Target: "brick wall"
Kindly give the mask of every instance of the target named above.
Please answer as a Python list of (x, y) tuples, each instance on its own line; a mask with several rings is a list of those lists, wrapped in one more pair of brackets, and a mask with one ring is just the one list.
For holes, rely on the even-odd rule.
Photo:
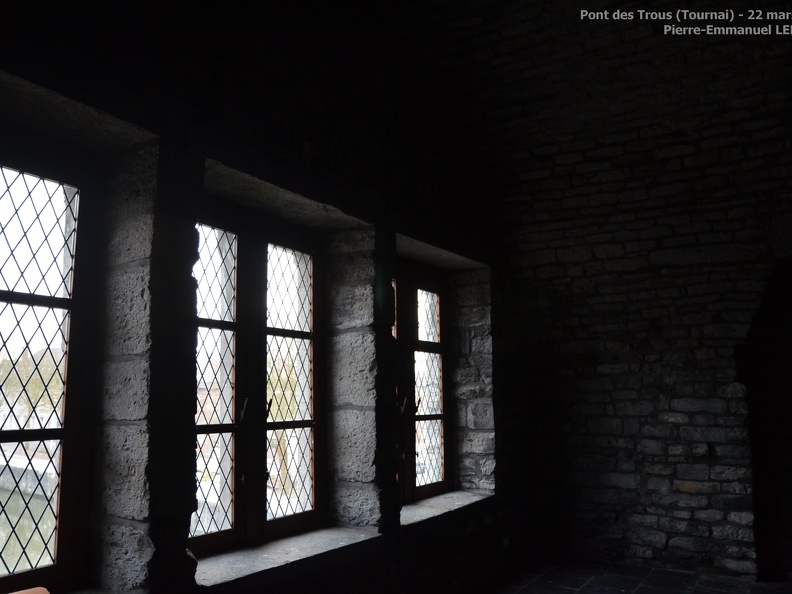
[[(548, 432), (559, 439), (554, 469), (545, 475), (562, 484), (557, 514), (568, 527), (569, 542), (588, 555), (661, 560), (682, 567), (714, 567), (737, 572), (755, 573), (751, 458), (746, 393), (737, 373), (735, 350), (745, 341), (778, 250), (771, 237), (774, 220), (790, 209), (789, 177), (792, 172), (789, 139), (787, 76), (780, 68), (786, 49), (766, 39), (669, 39), (645, 24), (607, 23), (579, 25), (570, 14), (544, 12), (531, 42), (542, 49), (519, 55), (523, 73), (538, 83), (519, 87), (514, 103), (527, 102), (521, 116), (531, 135), (519, 135), (511, 114), (488, 114), (503, 172), (501, 221), (508, 256), (505, 307), (520, 329), (507, 329), (510, 388), (523, 396), (508, 403), (507, 415), (527, 419), (535, 411), (554, 427), (520, 445), (516, 424), (503, 442), (531, 460), (530, 447), (541, 447)], [(516, 73), (506, 67), (495, 75), (504, 79)], [(528, 358), (534, 356), (546, 362), (540, 370)], [(520, 376), (518, 365), (540, 378)]]

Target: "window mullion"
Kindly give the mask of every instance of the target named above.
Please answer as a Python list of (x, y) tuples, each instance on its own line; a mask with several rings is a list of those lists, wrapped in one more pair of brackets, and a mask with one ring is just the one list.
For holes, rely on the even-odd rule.
[(266, 384), (266, 374), (263, 363), (266, 359), (266, 341), (262, 331), (265, 326), (264, 310), (265, 282), (262, 271), (266, 270), (266, 243), (243, 233), (239, 241), (239, 277), (237, 318), (239, 322), (237, 368), (237, 421), (239, 426), (237, 456), (237, 514), (245, 519), (237, 528), (242, 543), (251, 544), (260, 540), (263, 532), (264, 515), (262, 502), (266, 492), (266, 482), (262, 470), (265, 466), (265, 428), (266, 392), (263, 388)]
[(415, 459), (416, 445), (415, 441), (416, 403), (415, 368), (415, 354), (417, 347), (417, 313), (412, 305), (417, 300), (417, 289), (408, 276), (404, 275), (397, 280), (397, 294), (398, 342), (401, 346), (402, 372), (399, 384), (402, 414), (402, 468), (399, 479), (402, 483), (402, 495), (405, 501), (412, 501), (415, 497)]

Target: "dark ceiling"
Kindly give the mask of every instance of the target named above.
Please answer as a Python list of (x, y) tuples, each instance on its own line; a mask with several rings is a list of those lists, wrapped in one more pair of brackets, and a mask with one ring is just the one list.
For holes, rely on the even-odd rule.
[[(657, 22), (581, 21), (579, 3), (532, 0), (383, 0), (376, 2), (299, 3), (295, 2), (221, 3), (57, 3), (44, 10), (37, 3), (21, 2), (4, 10), (0, 31), (0, 55), (13, 58), (11, 72), (23, 72), (26, 78), (159, 132), (176, 125), (249, 117), (261, 104), (277, 114), (281, 106), (302, 106), (317, 128), (326, 113), (339, 113), (351, 121), (387, 121), (419, 147), (476, 171), (483, 186), (497, 179), (499, 196), (528, 196), (540, 189), (532, 172), (542, 171), (547, 146), (576, 137), (608, 139), (640, 126), (643, 134), (688, 137), (723, 111), (723, 98), (736, 100), (756, 83), (752, 66), (759, 61), (788, 69), (788, 57), (779, 39), (714, 38), (703, 41), (662, 35)], [(765, 83), (782, 87), (790, 80), (787, 74)], [(652, 10), (680, 4), (664, 0), (652, 4)], [(645, 8), (637, 2), (625, 2), (621, 8)], [(253, 126), (241, 119), (235, 127), (245, 130)], [(708, 4), (687, 0), (681, 4), (694, 7)], [(176, 112), (185, 122), (173, 121)]]

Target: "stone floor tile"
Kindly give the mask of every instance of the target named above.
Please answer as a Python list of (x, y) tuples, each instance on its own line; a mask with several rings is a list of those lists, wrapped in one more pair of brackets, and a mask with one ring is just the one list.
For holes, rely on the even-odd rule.
[(500, 594), (516, 594), (524, 591), (524, 587), (525, 588), (535, 582), (538, 576), (531, 575), (523, 576), (519, 579), (513, 580), (502, 590)]
[(642, 580), (642, 585), (649, 586), (660, 589), (666, 589), (667, 592), (682, 593), (691, 592), (698, 582), (699, 576), (691, 572), (662, 569), (654, 569)]
[(792, 591), (792, 581), (787, 582), (763, 582), (751, 584), (751, 594), (790, 594)]
[(653, 586), (640, 585), (634, 592), (634, 594), (667, 594), (674, 591), (670, 591), (664, 588), (651, 587)]
[(537, 578), (536, 583), (554, 585), (570, 588), (579, 588), (586, 584), (591, 578), (593, 574), (584, 574), (568, 572), (561, 569), (555, 569)]
[(601, 566), (604, 573), (641, 578), (644, 578), (650, 574), (653, 569), (649, 567), (632, 565), (613, 563), (609, 563)]
[(642, 582), (645, 578), (626, 576), (609, 573), (603, 573), (593, 576), (590, 583), (605, 587), (616, 589), (621, 592), (633, 592)]
[(792, 583), (758, 583), (748, 578), (708, 575), (687, 571), (616, 564), (571, 563), (567, 565), (549, 567), (543, 570), (535, 567), (526, 568), (526, 572), (498, 594), (792, 594)]
[(753, 583), (749, 581), (739, 578), (733, 578), (714, 576), (702, 576), (697, 583), (697, 591), (700, 590), (703, 592), (714, 592), (731, 594), (738, 593), (749, 593)]
[(690, 594), (751, 594), (751, 586), (747, 584), (743, 584), (734, 584), (730, 590), (725, 590), (721, 588), (715, 590), (702, 586), (697, 586)]
[(518, 592), (518, 594), (575, 594), (580, 590), (577, 588), (572, 588), (551, 584), (536, 582), (527, 586)]

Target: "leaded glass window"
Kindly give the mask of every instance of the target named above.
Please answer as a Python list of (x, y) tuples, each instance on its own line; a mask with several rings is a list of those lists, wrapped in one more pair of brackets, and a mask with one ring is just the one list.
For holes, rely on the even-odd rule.
[(79, 190), (72, 186), (5, 167), (0, 167), (0, 577), (52, 565), (56, 562), (62, 449), (68, 351)]
[(198, 319), (196, 361), (197, 398), (195, 418), (197, 432), (196, 449), (196, 493), (199, 508), (192, 515), (190, 537), (231, 529), (234, 524), (234, 482), (233, 478), (235, 435), (235, 368), (237, 239), (235, 234), (198, 223), (199, 243), (199, 257), (192, 271), (197, 283), (197, 311)]
[(269, 471), (267, 490), (267, 518), (272, 519), (312, 510), (314, 506), (314, 483), (313, 479), (314, 453), (313, 368), (312, 328), (313, 322), (312, 260), (309, 254), (270, 244), (268, 248), (267, 267), (267, 463)]
[(198, 257), (192, 273), (196, 281), (196, 495), (198, 507), (191, 520), (191, 550), (204, 554), (242, 543), (255, 543), (272, 535), (302, 530), (316, 522), (315, 445), (317, 439), (314, 396), (315, 359), (313, 258), (309, 253), (269, 242), (252, 219), (235, 221), (234, 232), (202, 223), (196, 225), (199, 237)]
[(415, 410), (415, 450), (416, 461), (415, 482), (417, 487), (442, 481), (444, 471), (443, 448), (443, 425), (442, 358), (440, 352), (429, 352), (419, 349), (427, 347), (420, 344), (426, 342), (436, 345), (440, 345), (440, 299), (439, 294), (419, 289), (417, 293), (417, 321), (418, 347), (414, 354)]
[(401, 262), (395, 283), (397, 308), (395, 334), (400, 354), (400, 379), (397, 388), (402, 419), (401, 449), (403, 461), (399, 477), (405, 502), (437, 493), (447, 488), (446, 468), (447, 410), (444, 391), (444, 349), (441, 309), (443, 305), (442, 282), (438, 274), (414, 263)]

